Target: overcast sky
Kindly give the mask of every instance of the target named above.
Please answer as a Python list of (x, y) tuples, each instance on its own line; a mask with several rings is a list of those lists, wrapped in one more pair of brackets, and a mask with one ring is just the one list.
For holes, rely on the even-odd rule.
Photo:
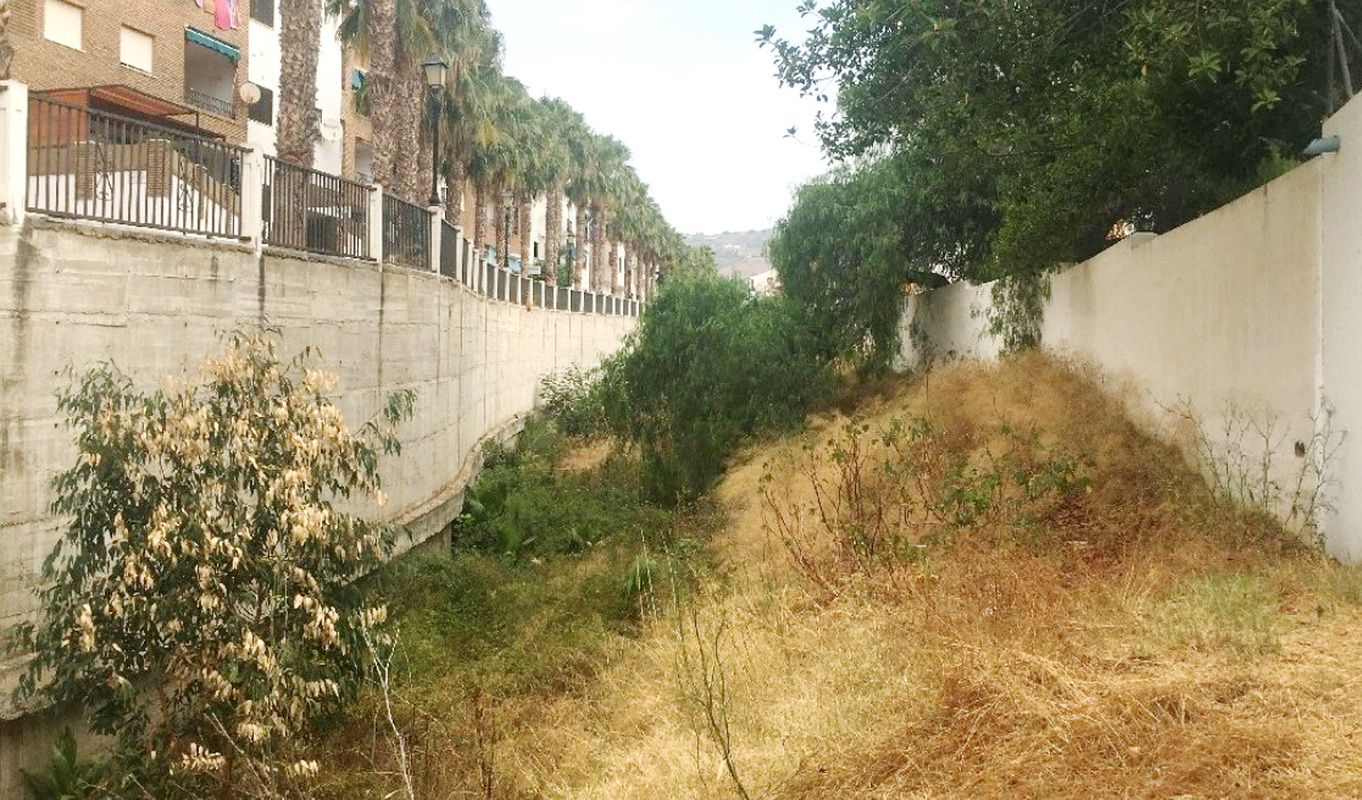
[[(523, 82), (533, 96), (560, 96), (582, 113), (594, 130), (620, 138), (633, 152), (632, 163), (673, 226), (683, 233), (714, 233), (767, 228), (786, 212), (793, 187), (825, 170), (811, 125), (817, 104), (777, 85), (770, 51), (757, 49), (753, 32), (768, 22), (791, 39), (804, 27), (794, 9), (799, 0), (488, 0), (493, 25), (505, 36), (505, 71)], [(785, 136), (791, 126), (798, 126), (798, 141)]]

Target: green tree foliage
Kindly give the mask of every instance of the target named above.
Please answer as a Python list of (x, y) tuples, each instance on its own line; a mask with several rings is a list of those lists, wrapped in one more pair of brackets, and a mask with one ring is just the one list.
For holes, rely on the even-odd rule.
[[(935, 263), (948, 270), (969, 251), (960, 243), (946, 251), (909, 256), (915, 249), (939, 241), (964, 241), (970, 233), (963, 224), (930, 240), (919, 235), (923, 225), (931, 225), (932, 210), (913, 203), (906, 190), (907, 182), (891, 162), (857, 170), (845, 168), (800, 187), (788, 215), (778, 223), (768, 249), (786, 296), (806, 309), (822, 358), (846, 357), (859, 366), (873, 368), (887, 365), (896, 346), (900, 298), (905, 284), (910, 281), (933, 285), (943, 278), (921, 265)], [(942, 214), (943, 226), (951, 219), (969, 219)]]
[(607, 364), (604, 391), (607, 413), (617, 434), (640, 447), (645, 484), (655, 499), (673, 503), (706, 490), (721, 472), (726, 458), (747, 436), (796, 425), (829, 385), (826, 363), (819, 359), (801, 310), (782, 298), (753, 298), (743, 283), (698, 271), (678, 274), (664, 284), (643, 315), (641, 323), (623, 353)]
[[(1327, 106), (1328, 3), (1324, 0), (1024, 0), (1000, 4), (990, 0), (807, 0), (801, 8), (810, 25), (802, 41), (783, 39), (769, 26), (758, 32), (759, 42), (773, 50), (781, 82), (836, 105), (836, 113), (821, 116), (817, 131), (828, 154), (861, 165), (823, 183), (844, 188), (838, 200), (866, 207), (864, 211), (830, 211), (829, 187), (802, 192), (797, 206), (811, 201), (850, 226), (825, 230), (832, 246), (868, 253), (867, 238), (895, 242), (906, 272), (934, 272), (980, 279), (1037, 271), (1090, 256), (1104, 247), (1112, 224), (1129, 221), (1142, 230), (1165, 231), (1237, 195), (1256, 181), (1262, 164), (1296, 151), (1316, 133)], [(807, 237), (791, 233), (783, 252), (804, 259)], [(877, 225), (866, 221), (877, 207), (890, 219)], [(884, 274), (891, 268), (872, 260), (871, 273)]]
[(58, 398), (77, 439), (77, 464), (57, 478), (54, 509), (70, 521), (44, 566), (41, 618), (23, 632), (35, 656), (20, 693), (45, 692), (54, 702), (78, 704), (94, 732), (115, 737), (115, 770), (106, 789), (115, 796), (136, 785), (142, 797), (204, 796), (212, 786), (222, 796), (272, 796), (315, 775), (319, 766), (298, 756), (297, 738), (356, 689), (368, 663), (367, 644), (386, 612), (366, 606), (353, 580), (388, 557), (392, 531), (334, 507), (333, 501), (357, 493), (383, 503), (377, 470), (378, 450), (398, 452), (392, 426), (411, 412), (412, 394), (392, 396), (383, 418), (354, 435), (326, 393), (335, 377), (306, 365), (306, 352), (289, 364), (279, 363), (275, 340), (266, 334), (234, 334), (220, 356), (205, 360), (199, 380), (170, 380), (149, 394), (109, 364), (94, 367)]

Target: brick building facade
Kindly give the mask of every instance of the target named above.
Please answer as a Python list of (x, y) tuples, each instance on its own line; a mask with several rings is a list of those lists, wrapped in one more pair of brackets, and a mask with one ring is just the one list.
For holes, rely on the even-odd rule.
[[(237, 88), (246, 76), (248, 9), (229, 4), (225, 13), (217, 13), (212, 0), (206, 0), (208, 11), (189, 0), (14, 0), (10, 34), (14, 47), (11, 77), (29, 85), (33, 92), (114, 85), (127, 87), (166, 102), (160, 110), (181, 125), (198, 125), (235, 143), (246, 140), (246, 106), (238, 99)], [(87, 103), (118, 112), (116, 96)], [(146, 103), (139, 113), (155, 116)], [(62, 98), (79, 102), (67, 92)]]

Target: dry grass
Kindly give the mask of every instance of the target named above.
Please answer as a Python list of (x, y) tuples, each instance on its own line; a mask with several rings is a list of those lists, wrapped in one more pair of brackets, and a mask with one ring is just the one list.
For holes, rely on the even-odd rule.
[[(831, 557), (819, 561), (820, 579), (793, 562), (772, 513), (809, 506), (817, 479), (834, 483), (846, 474), (826, 456), (828, 441), (846, 441), (845, 418), (818, 419), (811, 433), (749, 454), (720, 488), (734, 521), (716, 542), (720, 575), (686, 601), (656, 613), (637, 640), (621, 640), (593, 665), (591, 679), (569, 691), (504, 702), (494, 712), (495, 741), (478, 745), (502, 780), (488, 795), (433, 791), (430, 796), (595, 798), (928, 798), (1286, 798), (1362, 796), (1362, 697), (1352, 689), (1362, 680), (1362, 577), (1317, 555), (1264, 519), (1217, 504), (1178, 454), (1139, 434), (1098, 384), (1067, 365), (1032, 354), (999, 365), (959, 364), (860, 408), (857, 421), (872, 435), (897, 418), (925, 417), (954, 456), (976, 465), (1008, 443), (996, 439), (999, 426), (1038, 431), (1040, 447), (1081, 456), (1090, 486), (1047, 505), (1024, 528), (996, 519), (955, 529), (948, 545), (916, 549), (914, 557), (879, 559), (871, 572)], [(449, 760), (475, 770), (466, 741)]]

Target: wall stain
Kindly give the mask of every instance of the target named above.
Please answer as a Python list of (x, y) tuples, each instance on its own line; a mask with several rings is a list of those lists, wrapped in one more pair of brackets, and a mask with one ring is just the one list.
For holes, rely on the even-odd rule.
[[(32, 242), (32, 227), (27, 222), (20, 231), (13, 260), (12, 288), (7, 318), (11, 333), (11, 347), (8, 359), (0, 373), (0, 468), (1, 475), (21, 465), (22, 456), (14, 442), (21, 439), (18, 429), (21, 421), (27, 370), (27, 353), (31, 312), (30, 306), (31, 273), (36, 256), (36, 249)], [(5, 414), (3, 409), (12, 409), (11, 414)]]

